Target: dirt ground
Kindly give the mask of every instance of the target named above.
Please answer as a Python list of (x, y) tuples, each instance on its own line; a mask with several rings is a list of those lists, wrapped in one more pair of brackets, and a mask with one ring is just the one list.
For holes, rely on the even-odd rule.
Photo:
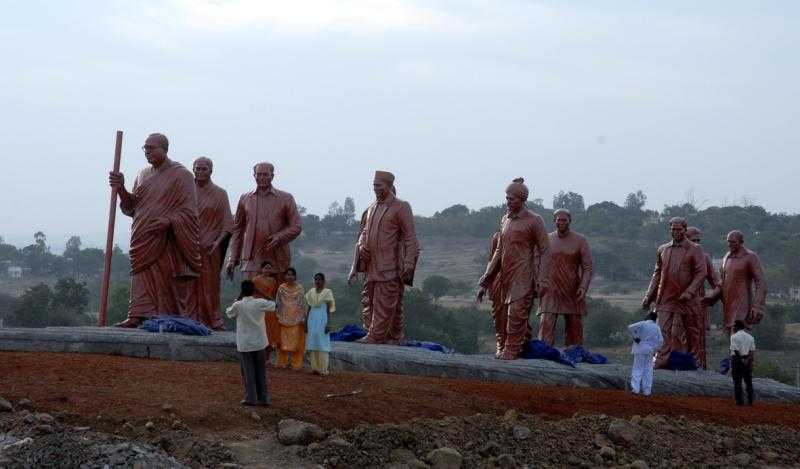
[[(67, 413), (75, 418), (103, 422), (112, 430), (125, 422), (138, 423), (159, 418), (170, 421), (179, 419), (195, 431), (219, 436), (257, 431), (283, 418), (293, 418), (315, 423), (327, 429), (349, 430), (360, 424), (399, 423), (418, 417), (438, 419), (450, 416), (467, 416), (479, 413), (499, 415), (510, 409), (547, 419), (558, 419), (581, 415), (599, 414), (627, 418), (636, 415), (657, 414), (731, 426), (759, 424), (781, 425), (800, 429), (800, 405), (758, 402), (753, 408), (735, 406), (732, 399), (716, 398), (655, 396), (648, 398), (629, 395), (621, 391), (578, 388), (551, 388), (517, 384), (379, 374), (339, 373), (324, 378), (303, 372), (269, 368), (268, 379), (273, 407), (256, 409), (263, 419), (257, 422), (251, 417), (252, 409), (240, 407), (241, 381), (238, 364), (224, 362), (202, 363), (176, 362), (101, 355), (11, 352), (0, 352), (0, 396), (12, 401), (26, 398), (35, 402), (37, 410)], [(352, 396), (327, 398), (325, 394), (343, 394), (356, 390), (362, 391)]]

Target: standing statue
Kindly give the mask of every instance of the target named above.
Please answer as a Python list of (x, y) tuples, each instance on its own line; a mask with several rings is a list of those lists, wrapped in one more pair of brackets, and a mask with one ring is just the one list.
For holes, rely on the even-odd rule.
[(565, 346), (583, 345), (583, 330), (582, 317), (587, 313), (586, 298), (592, 275), (592, 258), (587, 239), (582, 235), (571, 230), (571, 213), (563, 208), (555, 211), (553, 217), (556, 230), (548, 235), (550, 251), (550, 287), (541, 299), (539, 307), (540, 320), (539, 339), (551, 346), (554, 344), (557, 320), (559, 316), (563, 316), (565, 323)]
[(224, 323), (220, 313), (220, 275), (229, 239), (233, 230), (233, 221), (227, 192), (212, 182), (213, 163), (208, 157), (198, 157), (193, 164), (197, 198), (198, 214), (200, 225), (200, 250), (202, 258), (202, 266), (199, 279), (196, 283), (196, 296), (198, 304), (198, 320), (214, 330), (225, 330)]
[[(525, 341), (532, 339), (532, 331), (528, 321), (535, 294), (546, 295), (549, 287), (549, 240), (542, 218), (525, 207), (529, 191), (522, 178), (517, 178), (506, 189), (506, 197), (508, 212), (502, 219), (500, 236), (497, 248), (487, 266), (486, 271), (479, 281), (478, 302), (482, 301), (488, 288), (498, 288), (504, 311), (506, 324), (506, 334), (503, 350), (497, 358), (505, 360), (512, 360), (517, 358), (521, 352)], [(536, 257), (537, 253), (539, 257), (538, 263)]]
[(193, 299), (194, 281), (198, 278), (201, 266), (201, 259), (199, 246), (200, 234), (194, 183), (192, 173), (179, 163), (170, 160), (167, 155), (169, 143), (167, 137), (162, 134), (155, 133), (148, 136), (142, 148), (150, 166), (142, 170), (135, 179), (132, 191), (128, 192), (125, 187), (124, 176), (121, 172), (111, 172), (109, 176), (110, 185), (117, 189), (120, 199), (120, 207), (123, 213), (133, 218), (129, 254), (132, 274), (128, 318), (115, 326), (136, 328), (145, 318), (159, 314), (176, 314), (191, 317), (197, 316), (197, 303)]
[(284, 274), (291, 264), (290, 242), (297, 238), (301, 233), (300, 216), (292, 194), (276, 189), (272, 184), (274, 173), (274, 167), (271, 163), (263, 162), (255, 165), (253, 169), (257, 188), (253, 191), (243, 194), (239, 200), (234, 220), (234, 229), (232, 237), (230, 254), (226, 268), (226, 272), (229, 278), (233, 278), (234, 268), (241, 263), (241, 269), (246, 279), (251, 279), (261, 273), (261, 267), (264, 261), (268, 261), (279, 284), (283, 282)]
[[(699, 298), (701, 298), (701, 311), (702, 313), (698, 327), (700, 328), (700, 342), (698, 363), (705, 369), (707, 368), (707, 334), (710, 329), (710, 313), (709, 308), (704, 299), (705, 295), (705, 282), (708, 282), (712, 290), (720, 284), (710, 256), (704, 252), (705, 263), (706, 267), (706, 276), (705, 281), (701, 283), (697, 293)], [(687, 230), (686, 237), (694, 243), (700, 245), (702, 237), (701, 229), (691, 226)]]
[(761, 321), (765, 312), (766, 286), (761, 263), (756, 253), (744, 247), (744, 234), (738, 230), (732, 230), (727, 236), (728, 251), (723, 258), (720, 273), (720, 282), (712, 294), (703, 303), (711, 304), (721, 298), (723, 305), (723, 326), (729, 337), (733, 332), (733, 327), (736, 321), (742, 321), (748, 330)]
[(420, 249), (415, 231), (411, 205), (395, 196), (394, 175), (385, 171), (376, 171), (372, 186), (377, 199), (367, 210), (362, 218), (362, 226), (355, 248), (353, 264), (347, 280), (351, 285), (360, 271), (366, 274), (362, 297), (362, 321), (364, 327), (368, 332), (361, 342), (397, 345), (404, 340), (404, 326), (403, 303), (404, 286), (412, 286)]
[[(507, 312), (502, 297), (502, 292), (500, 287), (501, 281), (501, 275), (498, 274), (488, 289), (490, 300), (492, 304), (491, 312), (495, 331), (496, 343), (495, 358), (499, 358), (502, 353), (505, 346), (507, 330)], [(492, 259), (498, 247), (501, 233), (501, 231), (497, 231), (492, 235), (489, 259)]]
[(658, 324), (664, 336), (664, 343), (656, 355), (656, 368), (667, 368), (670, 353), (674, 351), (689, 351), (697, 361), (699, 357), (700, 335), (699, 325), (702, 313), (698, 292), (706, 276), (706, 262), (700, 247), (686, 239), (687, 221), (681, 217), (673, 217), (669, 222), (672, 241), (663, 245), (658, 248), (655, 266), (648, 290), (642, 302), (642, 308), (647, 310), (654, 301), (658, 318)]

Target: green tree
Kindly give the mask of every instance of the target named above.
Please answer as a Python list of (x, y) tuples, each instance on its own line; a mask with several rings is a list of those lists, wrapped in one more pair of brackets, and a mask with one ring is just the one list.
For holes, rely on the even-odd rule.
[(111, 289), (109, 296), (107, 319), (107, 324), (114, 324), (127, 319), (130, 294), (129, 283), (122, 283), (115, 286)]
[(88, 305), (89, 297), (89, 292), (85, 282), (79, 282), (71, 278), (63, 278), (58, 280), (54, 288), (51, 301), (54, 310), (62, 311), (68, 314), (79, 315), (85, 313)]
[(24, 293), (19, 297), (15, 306), (9, 319), (9, 326), (24, 327), (45, 327), (49, 325), (52, 317), (52, 310), (51, 306), (52, 296), (52, 291), (48, 285), (44, 283), (40, 283), (26, 289)]
[(642, 211), (642, 210), (646, 204), (647, 198), (643, 191), (639, 190), (638, 191), (630, 193), (627, 196), (624, 205), (625, 209), (636, 212)]
[(448, 278), (441, 275), (431, 275), (423, 281), (422, 289), (425, 294), (433, 298), (434, 302), (438, 301), (439, 298), (450, 293), (454, 283)]
[(583, 196), (575, 192), (566, 192), (562, 190), (553, 197), (553, 208), (558, 209), (563, 208), (569, 210), (572, 215), (577, 215), (585, 212), (585, 205)]

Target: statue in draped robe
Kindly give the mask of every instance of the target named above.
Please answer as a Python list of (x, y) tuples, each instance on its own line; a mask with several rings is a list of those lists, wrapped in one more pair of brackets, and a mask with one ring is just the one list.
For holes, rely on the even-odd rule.
[(142, 148), (150, 165), (137, 175), (130, 193), (125, 187), (124, 175), (120, 172), (110, 172), (109, 184), (117, 189), (120, 199), (120, 208), (125, 215), (132, 217), (131, 237), (129, 254), (131, 265), (131, 282), (128, 318), (115, 325), (121, 327), (137, 327), (145, 319), (156, 314), (168, 314), (196, 317), (198, 304), (194, 299), (194, 283), (197, 279), (201, 268), (200, 237), (195, 186), (192, 173), (179, 163), (170, 160), (167, 155), (169, 143), (164, 134), (150, 134)]
[(196, 295), (198, 306), (196, 320), (215, 330), (225, 330), (224, 322), (220, 313), (220, 275), (228, 244), (233, 228), (233, 221), (227, 192), (212, 182), (213, 163), (209, 158), (199, 157), (194, 161), (193, 168), (195, 179), (200, 230), (200, 250), (202, 259), (200, 276), (196, 284)]

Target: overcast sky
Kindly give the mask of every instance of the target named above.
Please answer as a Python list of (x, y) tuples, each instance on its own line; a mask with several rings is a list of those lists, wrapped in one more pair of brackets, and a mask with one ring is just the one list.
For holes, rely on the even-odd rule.
[[(197, 0), (65, 2), (5, 1), (0, 19), (0, 105), (0, 156), (0, 236), (19, 246), (32, 242), (33, 231), (44, 230), (56, 251), (70, 234), (81, 235), (85, 245), (103, 245), (108, 203), (107, 171), (111, 167), (115, 129), (125, 131), (122, 168), (130, 183), (146, 162), (139, 148), (148, 132), (162, 131), (171, 139), (170, 157), (189, 166), (194, 157), (205, 154), (215, 161), (214, 181), (229, 191), (232, 203), (253, 186), (251, 166), (265, 159), (277, 165), (275, 186), (288, 191), (312, 213), (324, 213), (331, 202), (352, 195), (360, 211), (371, 199), (371, 178), (375, 168), (394, 171), (399, 195), (411, 202), (416, 213), (427, 215), (459, 202), (472, 208), (501, 203), (505, 184), (521, 175), (547, 204), (560, 189), (580, 192), (589, 204), (605, 200), (621, 203), (628, 192), (643, 189), (651, 208), (684, 201), (689, 190), (703, 206), (737, 203), (744, 197), (772, 211), (797, 212), (800, 208), (798, 110), (800, 106), (800, 2), (792, 1), (477, 1), (427, 2), (380, 0), (325, 1)], [(130, 219), (118, 214), (117, 241), (126, 248)]]

